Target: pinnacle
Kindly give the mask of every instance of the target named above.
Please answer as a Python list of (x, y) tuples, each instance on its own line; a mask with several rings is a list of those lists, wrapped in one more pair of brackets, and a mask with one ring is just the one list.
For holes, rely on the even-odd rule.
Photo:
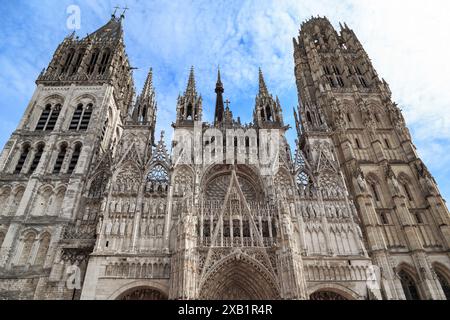
[(191, 92), (195, 92), (196, 90), (195, 77), (194, 72), (194, 68), (195, 67), (191, 66), (189, 78), (186, 90), (186, 93)]
[(151, 67), (150, 69), (146, 79), (142, 93), (142, 96), (150, 95), (153, 88), (153, 83), (152, 79), (153, 75), (153, 71)]
[(264, 80), (263, 74), (261, 68), (259, 68), (259, 94), (266, 95), (268, 95), (268, 91)]

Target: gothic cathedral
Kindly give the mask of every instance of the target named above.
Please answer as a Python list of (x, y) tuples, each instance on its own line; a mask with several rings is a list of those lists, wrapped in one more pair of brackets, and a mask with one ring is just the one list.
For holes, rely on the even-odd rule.
[[(224, 85), (218, 71), (214, 123), (202, 122), (202, 98), (196, 86), (194, 68), (190, 70), (186, 89), (176, 102), (176, 119), (173, 124), (174, 136), (169, 153), (163, 134), (155, 136), (157, 105), (151, 69), (140, 94), (135, 96), (131, 65), (124, 48), (122, 17), (112, 16), (105, 26), (81, 39), (72, 34), (58, 46), (52, 60), (36, 81), (37, 87), (20, 123), (0, 155), (0, 299), (121, 299), (125, 300), (192, 299), (248, 299), (377, 300), (450, 299), (450, 215), (432, 176), (418, 156), (400, 109), (392, 100), (388, 84), (378, 77), (367, 54), (353, 31), (344, 25), (338, 33), (326, 18), (313, 18), (302, 24), (299, 36), (293, 40), (295, 69), (299, 106), (294, 112), (298, 137), (293, 155), (284, 134), (290, 127), (285, 124), (279, 99), (271, 94), (260, 69), (252, 123), (243, 125), (223, 99)], [(262, 134), (270, 131), (269, 141), (276, 140), (276, 170), (266, 174), (273, 164), (257, 165), (268, 143)], [(199, 145), (222, 160), (205, 162), (194, 147)]]

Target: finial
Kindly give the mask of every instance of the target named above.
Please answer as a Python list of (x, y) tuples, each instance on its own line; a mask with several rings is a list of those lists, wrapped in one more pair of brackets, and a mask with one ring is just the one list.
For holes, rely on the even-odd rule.
[(120, 19), (124, 19), (125, 18), (125, 14), (128, 9), (129, 11), (129, 9), (126, 5), (124, 9), (123, 7), (123, 11), (120, 17)]
[(217, 82), (220, 83), (221, 83), (221, 79), (220, 68), (220, 64), (218, 67), (218, 78)]
[(117, 12), (118, 9), (120, 9), (120, 7), (116, 6), (113, 8), (115, 9), (111, 16), (112, 18), (116, 18), (116, 16), (115, 16)]
[(195, 81), (194, 70), (194, 66), (191, 66), (189, 78), (187, 86), (186, 92), (195, 92)]
[(259, 94), (268, 94), (268, 92), (264, 79), (263, 74), (261, 68), (259, 68)]

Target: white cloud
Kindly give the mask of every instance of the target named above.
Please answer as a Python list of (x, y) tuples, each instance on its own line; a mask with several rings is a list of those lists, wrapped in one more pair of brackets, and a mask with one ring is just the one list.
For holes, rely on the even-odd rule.
[[(442, 168), (450, 166), (449, 157), (442, 157), (440, 162), (432, 158), (438, 150), (443, 156), (450, 143), (450, 81), (446, 78), (450, 71), (450, 65), (446, 62), (450, 54), (448, 30), (450, 30), (450, 3), (446, 0), (435, 0), (426, 2), (415, 0), (343, 0), (291, 0), (269, 1), (262, 0), (236, 1), (122, 1), (118, 5), (131, 7), (125, 20), (125, 34), (127, 49), (133, 65), (140, 68), (135, 74), (137, 87), (141, 88), (149, 67), (153, 66), (159, 107), (158, 120), (158, 129), (165, 129), (169, 139), (171, 130), (170, 124), (174, 120), (177, 94), (185, 90), (190, 65), (195, 65), (198, 90), (204, 97), (204, 113), (207, 120), (211, 120), (214, 104), (214, 89), (217, 64), (221, 65), (226, 97), (230, 98), (235, 117), (240, 115), (243, 121), (250, 121), (257, 87), (258, 66), (262, 66), (270, 92), (279, 95), (284, 111), (284, 117), (292, 124), (292, 109), (297, 103), (294, 73), (292, 38), (297, 36), (301, 22), (312, 16), (326, 15), (336, 28), (340, 21), (345, 22), (353, 29), (371, 58), (380, 76), (386, 79), (392, 90), (394, 99), (403, 108), (408, 124), (412, 129), (414, 139), (423, 158), (439, 175), (449, 173)], [(7, 77), (11, 79), (12, 87), (7, 90), (23, 93), (29, 89), (20, 81), (31, 76), (33, 48), (24, 48), (27, 37), (19, 30), (9, 33), (9, 38), (16, 42), (14, 48), (27, 62), (27, 66), (15, 70), (3, 69), (9, 76), (0, 76), (0, 83), (7, 83)], [(112, 1), (107, 2), (79, 1), (82, 12), (82, 35), (104, 24), (116, 2)], [(44, 23), (51, 34), (64, 26), (66, 22), (55, 25), (53, 17), (64, 19), (65, 9), (64, 5), (49, 11), (50, 2), (45, 6), (37, 2), (31, 6), (36, 12), (33, 24)], [(37, 33), (40, 54), (50, 56), (60, 40), (43, 33)], [(295, 130), (291, 130), (288, 137), (295, 138)]]

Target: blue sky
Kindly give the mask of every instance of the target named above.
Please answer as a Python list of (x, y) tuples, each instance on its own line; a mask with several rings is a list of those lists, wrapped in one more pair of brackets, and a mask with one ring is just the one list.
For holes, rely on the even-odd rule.
[[(450, 18), (450, 2), (446, 0), (421, 1), (401, 0), (364, 0), (192, 1), (183, 0), (161, 1), (70, 1), (0, 0), (2, 11), (0, 22), (0, 146), (4, 145), (21, 118), (35, 88), (34, 82), (39, 73), (49, 62), (56, 47), (70, 31), (66, 26), (68, 15), (66, 11), (69, 5), (78, 5), (81, 10), (81, 28), (76, 34), (83, 36), (97, 29), (109, 19), (114, 6), (129, 6), (124, 23), (127, 51), (133, 66), (139, 68), (134, 74), (137, 90), (141, 89), (149, 68), (153, 67), (159, 109), (157, 130), (165, 129), (169, 140), (171, 135), (170, 124), (175, 118), (176, 96), (185, 89), (190, 66), (194, 64), (198, 91), (203, 95), (205, 120), (212, 120), (214, 105), (214, 89), (218, 65), (220, 65), (225, 91), (224, 96), (231, 101), (230, 105), (235, 117), (240, 116), (243, 122), (250, 122), (258, 83), (258, 67), (262, 68), (270, 93), (279, 96), (283, 108), (285, 121), (294, 128), (292, 109), (298, 105), (294, 76), (292, 38), (298, 35), (300, 23), (313, 15), (326, 15), (337, 28), (339, 21), (345, 22), (354, 30), (366, 49), (380, 76), (390, 84), (394, 99), (403, 110), (419, 153), (435, 177), (445, 198), (450, 198), (450, 90), (450, 64), (445, 63), (450, 55)], [(287, 134), (292, 145), (295, 138), (295, 128)]]

